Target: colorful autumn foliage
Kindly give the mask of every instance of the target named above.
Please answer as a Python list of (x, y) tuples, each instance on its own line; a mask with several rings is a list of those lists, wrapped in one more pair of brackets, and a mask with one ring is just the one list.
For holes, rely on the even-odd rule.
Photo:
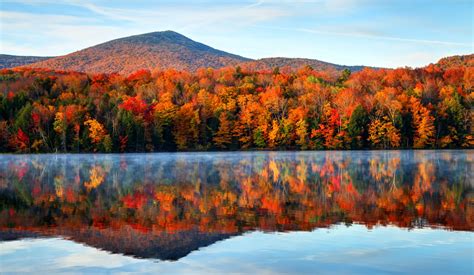
[(365, 69), (357, 73), (317, 72), (306, 66), (295, 73), (289, 70), (251, 71), (242, 68), (202, 69), (194, 73), (173, 70), (153, 71), (141, 70), (127, 77), (116, 74), (87, 75), (83, 73), (25, 69), (7, 70), (0, 71), (0, 124), (4, 130), (0, 138), (0, 152), (127, 152), (148, 151), (266, 149), (307, 149), (472, 148), (474, 144), (472, 107), (474, 80), (473, 67), (467, 62), (450, 66), (433, 65), (416, 69)]

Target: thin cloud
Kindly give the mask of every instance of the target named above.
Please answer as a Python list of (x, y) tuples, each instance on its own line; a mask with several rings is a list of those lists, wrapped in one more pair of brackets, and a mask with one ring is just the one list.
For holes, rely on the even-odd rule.
[(130, 28), (124, 29), (119, 26), (110, 26), (97, 24), (96, 19), (72, 16), (56, 15), (43, 15), (32, 13), (28, 13), (0, 11), (0, 19), (2, 26), (5, 30), (16, 30), (13, 32), (3, 32), (0, 47), (1, 53), (28, 55), (53, 56), (69, 53), (99, 43), (122, 36), (137, 34), (139, 30)]
[(365, 32), (345, 32), (331, 31), (319, 29), (299, 28), (288, 28), (276, 27), (260, 26), (261, 28), (265, 28), (279, 30), (291, 31), (295, 31), (316, 34), (323, 34), (328, 35), (341, 36), (361, 38), (365, 38), (381, 40), (396, 41), (413, 43), (430, 44), (436, 45), (455, 46), (473, 46), (473, 43), (467, 43), (446, 41), (436, 40), (420, 39), (416, 39), (400, 37), (379, 35), (371, 33)]
[[(264, 1), (259, 1), (253, 4), (247, 5), (232, 4), (218, 5), (213, 5), (208, 7), (204, 7), (174, 4), (175, 5), (157, 5), (145, 9), (115, 8), (95, 4), (89, 1), (82, 1), (70, 0), (65, 3), (70, 5), (80, 7), (86, 9), (95, 14), (103, 16), (108, 19), (128, 21), (137, 24), (151, 23), (165, 20), (189, 22), (197, 24), (204, 21), (209, 22), (216, 22), (230, 20), (239, 20), (245, 22), (260, 22), (290, 15), (287, 8), (279, 6), (263, 6)], [(39, 0), (41, 1), (50, 2), (47, 0)]]

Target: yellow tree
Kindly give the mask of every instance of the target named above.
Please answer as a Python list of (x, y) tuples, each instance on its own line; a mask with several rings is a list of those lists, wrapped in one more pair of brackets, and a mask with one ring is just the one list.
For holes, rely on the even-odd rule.
[(369, 128), (369, 136), (368, 140), (372, 143), (374, 147), (381, 148), (385, 149), (390, 147), (395, 148), (400, 146), (400, 132), (391, 122), (388, 117), (385, 117), (381, 119), (375, 119), (370, 123)]
[(227, 113), (223, 111), (220, 115), (219, 120), (219, 128), (213, 139), (214, 142), (217, 147), (222, 148), (228, 148), (228, 147), (232, 142), (232, 135), (231, 124), (227, 117)]
[[(95, 119), (89, 119), (83, 123), (85, 124), (83, 125), (88, 126), (89, 133), (89, 137), (94, 145), (96, 146), (95, 150), (97, 150), (104, 140), (107, 140), (107, 143), (109, 143), (110, 139), (107, 134), (105, 129), (103, 125)], [(105, 144), (107, 145), (106, 147), (110, 146), (109, 144)]]
[(307, 149), (308, 141), (308, 126), (305, 120), (306, 119), (301, 118), (296, 124), (296, 134), (298, 138), (296, 141), (296, 144), (300, 146), (301, 149)]
[(66, 118), (63, 112), (57, 112), (55, 115), (55, 121), (54, 119), (53, 127), (54, 131), (58, 133), (61, 137), (61, 141), (62, 145), (64, 151), (66, 151), (66, 147), (67, 129), (67, 123)]
[(412, 115), (413, 113), (413, 128), (415, 129), (414, 140), (414, 148), (423, 148), (434, 145), (435, 128), (434, 123), (435, 119), (431, 114), (429, 109), (421, 104), (420, 100), (416, 98), (412, 97), (410, 100)]
[(196, 109), (195, 111), (192, 103), (186, 103), (177, 111), (176, 116), (174, 120), (174, 133), (175, 141), (179, 150), (191, 149), (196, 147), (199, 136), (199, 130), (200, 120), (199, 113)]
[(399, 113), (403, 107), (397, 97), (399, 93), (396, 88), (391, 87), (387, 87), (380, 91), (375, 94), (375, 100), (378, 106), (379, 110), (386, 114), (391, 121), (392, 125), (396, 125), (396, 118)]
[(270, 132), (269, 130), (268, 139), (269, 140), (268, 144), (270, 148), (274, 148), (278, 146), (279, 140), (280, 125), (276, 119), (275, 118), (272, 122), (272, 126)]

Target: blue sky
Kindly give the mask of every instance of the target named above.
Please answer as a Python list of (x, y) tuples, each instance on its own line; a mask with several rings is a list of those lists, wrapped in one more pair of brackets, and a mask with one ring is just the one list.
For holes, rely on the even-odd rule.
[(340, 64), (379, 66), (383, 67), (422, 66), (449, 55), (473, 53), (474, 8), (471, 0), (430, 1), (426, 0), (299, 0), (235, 1), (154, 1), (132, 0), (123, 1), (87, 0), (20, 0), (16, 1), (0, 0), (0, 33), (1, 37), (0, 52), (6, 54), (51, 56), (65, 54), (116, 38), (154, 31), (173, 30), (212, 47), (251, 58), (258, 58), (276, 56), (313, 58)]

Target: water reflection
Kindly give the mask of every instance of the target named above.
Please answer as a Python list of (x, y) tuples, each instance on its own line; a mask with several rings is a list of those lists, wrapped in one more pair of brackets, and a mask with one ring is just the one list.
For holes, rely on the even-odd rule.
[(444, 229), (474, 231), (473, 163), (474, 155), (473, 151), (388, 151), (362, 152), (292, 152), (148, 154), (116, 155), (20, 155), (0, 157), (0, 239), (5, 240), (39, 236), (61, 236), (109, 251), (138, 257), (176, 260), (199, 248), (248, 231), (307, 231), (340, 223), (360, 223), (370, 228), (377, 225), (394, 225), (400, 227), (440, 227)]

